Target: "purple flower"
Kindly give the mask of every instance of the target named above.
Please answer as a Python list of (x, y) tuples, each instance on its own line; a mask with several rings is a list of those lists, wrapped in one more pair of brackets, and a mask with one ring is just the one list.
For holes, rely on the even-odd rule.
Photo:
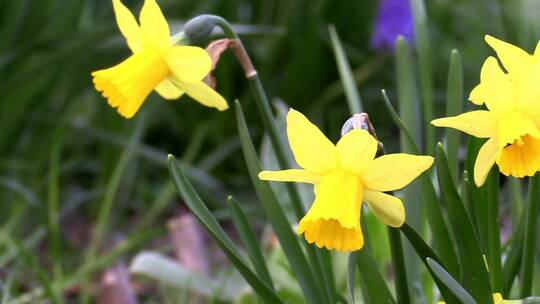
[(378, 10), (374, 26), (374, 29), (371, 41), (371, 48), (378, 50), (393, 50), (395, 46), (396, 40), (399, 35), (403, 36), (408, 42), (412, 42), (414, 39), (414, 26), (412, 12), (409, 4), (409, 0), (379, 0)]

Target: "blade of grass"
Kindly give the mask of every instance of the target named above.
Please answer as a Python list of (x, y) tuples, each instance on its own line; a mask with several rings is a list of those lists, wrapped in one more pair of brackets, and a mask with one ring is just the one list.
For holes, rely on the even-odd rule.
[[(159, 227), (157, 228), (147, 229), (121, 242), (110, 251), (102, 255), (96, 259), (96, 263), (89, 265), (84, 265), (77, 270), (74, 274), (66, 278), (62, 285), (65, 290), (72, 288), (83, 280), (97, 271), (103, 269), (118, 260), (119, 257), (136, 248), (148, 243), (149, 240), (157, 238), (165, 234), (166, 231), (164, 227)], [(35, 303), (47, 295), (46, 291), (42, 285), (25, 293), (10, 301), (6, 304), (16, 304)]]
[[(451, 53), (450, 58), (450, 62), (448, 75), (447, 92), (447, 102), (446, 115), (448, 117), (457, 115), (463, 112), (463, 75), (461, 59), (458, 51), (454, 49)], [(445, 129), (446, 137), (446, 147), (448, 154), (448, 160), (451, 172), (454, 178), (454, 182), (458, 180), (459, 165), (459, 161), (458, 157), (460, 144), (460, 132), (449, 128)]]
[(450, 173), (445, 152), (440, 142), (437, 147), (436, 164), (440, 188), (446, 201), (448, 212), (458, 247), (462, 276), (464, 285), (478, 303), (492, 303), (492, 295), (489, 276), (486, 267), (486, 263), (475, 231), (456, 188)]
[(297, 236), (294, 234), (283, 210), (276, 198), (275, 194), (269, 184), (258, 179), (258, 174), (261, 170), (259, 159), (250, 138), (248, 128), (242, 110), (240, 103), (236, 100), (235, 104), (237, 121), (242, 148), (250, 176), (258, 196), (261, 202), (261, 206), (264, 210), (279, 240), (285, 254), (293, 271), (296, 275), (305, 297), (308, 303), (319, 303), (322, 301), (331, 301), (327, 298), (323, 298), (320, 288), (324, 286), (319, 287), (300, 247)]
[(426, 260), (430, 268), (440, 281), (447, 286), (448, 289), (459, 299), (460, 303), (465, 304), (475, 304), (477, 303), (472, 296), (468, 293), (466, 289), (461, 286), (446, 270), (434, 260), (428, 257)]
[[(435, 252), (440, 256), (443, 263), (452, 274), (456, 276), (459, 275), (459, 270), (457, 256), (454, 247), (450, 244), (453, 244), (446, 221), (443, 214), (434, 186), (432, 182), (427, 174), (423, 174), (418, 177), (420, 182), (422, 195), (425, 203), (426, 213), (433, 237)], [(382, 89), (382, 95), (385, 107), (393, 119), (396, 125), (400, 128), (400, 132), (405, 138), (411, 146), (413, 154), (421, 154), (413, 139), (411, 134), (401, 120), (397, 113), (392, 106), (386, 92)]]
[[(59, 166), (62, 148), (62, 144), (64, 136), (62, 127), (57, 127), (56, 131), (53, 137), (53, 141), (49, 161), (48, 191), (47, 216), (47, 221), (48, 235), (50, 240), (49, 249), (53, 272), (53, 281), (62, 283), (63, 278), (62, 261), (61, 252), (59, 226)], [(61, 285), (59, 288), (54, 290), (55, 296), (59, 303), (63, 303), (63, 297), (59, 293), (62, 289)]]
[(61, 296), (53, 284), (54, 281), (50, 278), (46, 271), (40, 266), (37, 260), (37, 256), (28, 250), (19, 240), (15, 239), (8, 234), (7, 235), (3, 229), (0, 233), (0, 237), (3, 243), (10, 244), (7, 246), (15, 248), (18, 256), (23, 265), (35, 274), (43, 289), (43, 293), (51, 299), (53, 303), (60, 303), (61, 299), (58, 298)]
[(539, 209), (540, 193), (540, 176), (537, 172), (530, 180), (529, 185), (529, 193), (528, 204), (526, 209), (527, 217), (525, 232), (522, 262), (521, 265), (521, 281), (520, 296), (523, 298), (531, 295), (533, 284), (533, 275), (535, 264), (534, 260), (536, 247), (537, 222)]
[[(111, 177), (107, 184), (104, 196), (100, 206), (99, 211), (94, 230), (93, 236), (90, 242), (83, 264), (90, 265), (95, 263), (96, 255), (102, 242), (108, 228), (108, 224), (111, 211), (120, 183), (132, 157), (135, 146), (139, 141), (142, 134), (144, 122), (144, 115), (139, 115), (136, 121), (136, 125), (134, 130), (130, 136), (130, 141), (128, 145), (122, 153), (115, 167)], [(81, 301), (83, 303), (87, 303), (89, 300), (87, 293), (83, 291)]]
[(329, 25), (328, 28), (332, 44), (334, 54), (343, 87), (351, 114), (358, 114), (362, 112), (362, 105), (360, 96), (358, 92), (352, 71), (344, 51), (338, 34), (336, 30), (334, 25)]
[(265, 261), (260, 249), (260, 246), (248, 222), (247, 218), (236, 199), (230, 195), (227, 201), (234, 225), (240, 236), (245, 246), (252, 263), (261, 280), (273, 289), (273, 282), (271, 278)]
[(267, 303), (282, 303), (281, 299), (273, 292), (271, 288), (260, 279), (247, 265), (243, 260), (234, 245), (232, 241), (221, 227), (210, 211), (206, 206), (185, 176), (183, 171), (178, 164), (173, 156), (169, 154), (168, 161), (170, 173), (176, 186), (186, 205), (194, 214), (199, 220), (206, 230), (211, 234), (227, 257), (257, 294)]

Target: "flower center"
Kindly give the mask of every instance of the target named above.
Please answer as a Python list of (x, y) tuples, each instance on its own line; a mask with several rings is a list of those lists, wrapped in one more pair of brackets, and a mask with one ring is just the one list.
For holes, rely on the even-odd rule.
[(525, 135), (516, 140), (511, 144), (506, 145), (505, 147), (501, 148), (497, 159), (497, 163), (502, 173), (508, 176), (509, 175), (516, 177), (532, 176), (540, 167), (540, 140), (529, 135)]

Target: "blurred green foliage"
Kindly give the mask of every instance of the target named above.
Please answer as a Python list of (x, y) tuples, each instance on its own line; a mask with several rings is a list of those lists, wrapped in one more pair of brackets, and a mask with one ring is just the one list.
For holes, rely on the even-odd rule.
[[(242, 201), (254, 203), (254, 197), (240, 149), (233, 111), (219, 112), (201, 106), (185, 97), (178, 101), (163, 101), (154, 93), (144, 105), (136, 118), (128, 121), (120, 117), (92, 87), (90, 71), (111, 66), (128, 56), (129, 52), (116, 26), (110, 1), (100, 0), (19, 0), (0, 0), (0, 224), (0, 278), (8, 287), (2, 294), (14, 296), (50, 282), (53, 291), (57, 282), (73, 282), (115, 261), (117, 256), (143, 248), (161, 246), (156, 240), (165, 234), (164, 223), (182, 208), (175, 197), (166, 167), (166, 153), (177, 154), (188, 168), (188, 174), (215, 214), (225, 220), (228, 216), (225, 197), (232, 193)], [(368, 47), (377, 4), (375, 0), (356, 1), (306, 0), (268, 0), (186, 1), (164, 0), (159, 2), (174, 31), (178, 31), (185, 20), (202, 13), (211, 13), (223, 16), (237, 26), (270, 97), (300, 110), (318, 123), (331, 139), (336, 140), (342, 124), (349, 115), (328, 32), (328, 24), (335, 24), (361, 93), (364, 109), (368, 112), (380, 138), (391, 152), (398, 147), (397, 132), (382, 104), (380, 90), (385, 88), (391, 97), (396, 95), (395, 64), (391, 53), (375, 52)], [(480, 65), (491, 51), (482, 39), (486, 32), (532, 51), (540, 34), (540, 4), (535, 0), (426, 0), (435, 91), (436, 117), (444, 112), (449, 55), (453, 48), (460, 50), (463, 66), (465, 95), (478, 82)], [(230, 54), (225, 54), (216, 69), (217, 89), (230, 103), (237, 98), (242, 103), (250, 130), (256, 143), (261, 141), (263, 129), (241, 69)], [(107, 193), (113, 198), (111, 219), (106, 229), (103, 250), (93, 265), (82, 265), (88, 240)], [(54, 229), (46, 228), (51, 208), (58, 203), (60, 223), (58, 242), (59, 252), (48, 253)], [(259, 207), (249, 204), (244, 208), (252, 220), (260, 215)], [(132, 11), (139, 11), (143, 1), (124, 1)], [(49, 280), (51, 264), (60, 264), (61, 271)], [(117, 169), (121, 155), (128, 159), (125, 168)], [(115, 173), (120, 175), (117, 187), (110, 181)], [(253, 221), (259, 229), (263, 221)], [(26, 250), (28, 258), (19, 258)]]

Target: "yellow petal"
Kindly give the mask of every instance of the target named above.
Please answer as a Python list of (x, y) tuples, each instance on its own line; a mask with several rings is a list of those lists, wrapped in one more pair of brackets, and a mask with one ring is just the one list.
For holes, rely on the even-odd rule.
[(486, 42), (495, 50), (497, 54), (505, 68), (510, 74), (517, 75), (521, 74), (529, 68), (532, 63), (532, 56), (523, 50), (513, 45), (488, 35), (486, 35), (485, 38)]
[(117, 23), (120, 30), (123, 35), (126, 39), (128, 45), (132, 52), (138, 52), (142, 48), (143, 44), (143, 40), (141, 32), (139, 26), (136, 21), (134, 17), (127, 7), (124, 6), (120, 0), (113, 0), (113, 7), (115, 14)]
[[(491, 296), (493, 296), (493, 303), (496, 304), (510, 303), (517, 302), (521, 303), (523, 301), (505, 301), (500, 293), (495, 293)], [(445, 302), (443, 301), (439, 301), (438, 304), (445, 304)]]
[(172, 81), (168, 79), (164, 79), (155, 89), (157, 93), (165, 99), (170, 100), (178, 99), (184, 92), (177, 87)]
[(356, 129), (349, 132), (342, 137), (336, 145), (340, 158), (342, 168), (359, 174), (368, 162), (374, 159), (378, 146), (378, 141), (365, 130)]
[(306, 240), (310, 243), (314, 243), (319, 247), (324, 247), (341, 251), (350, 251), (360, 249), (364, 243), (360, 227), (360, 212), (361, 206), (362, 188), (358, 179), (355, 175), (344, 171), (335, 171), (324, 176), (319, 184), (317, 184), (315, 201), (305, 216), (300, 222), (297, 231), (299, 234), (304, 233)]
[(501, 173), (508, 176), (512, 176), (520, 178), (527, 176), (533, 176), (540, 168), (540, 140), (532, 137), (529, 135), (521, 137), (521, 143), (516, 143), (502, 148), (501, 147), (496, 161), (499, 167)]
[(167, 53), (166, 60), (174, 76), (181, 81), (187, 83), (197, 82), (203, 80), (205, 76), (207, 76), (211, 69), (212, 63), (210, 56), (204, 49), (192, 46), (177, 46), (171, 48)]
[(140, 14), (140, 29), (146, 41), (156, 48), (162, 50), (170, 47), (170, 43), (169, 36), (170, 36), (169, 29), (167, 22), (155, 0), (145, 0), (143, 7)]
[(433, 157), (429, 156), (420, 156), (402, 153), (390, 154), (381, 156), (370, 162), (364, 169), (361, 175), (362, 182), (365, 188), (377, 191), (392, 191), (403, 188), (410, 183), (423, 172), (429, 168), (433, 162)]
[(304, 218), (300, 223), (297, 230), (298, 235), (304, 233), (304, 236), (307, 242), (311, 244), (315, 243), (317, 247), (321, 248), (325, 247), (329, 250), (335, 250), (341, 252), (349, 252), (361, 249), (364, 243), (364, 240), (360, 226), (352, 228), (345, 228), (341, 226), (337, 220), (331, 219), (318, 219), (314, 221), (308, 221)]
[(160, 54), (152, 50), (144, 50), (134, 54), (116, 66), (106, 69), (92, 72), (93, 82), (97, 91), (101, 92), (108, 102), (110, 106), (117, 108), (117, 112), (126, 118), (131, 118), (140, 108), (147, 97), (170, 73), (168, 67), (162, 58)]
[(536, 138), (540, 138), (540, 133), (533, 120), (521, 112), (514, 111), (512, 112), (506, 113), (499, 119), (497, 127), (498, 132), (497, 133), (498, 143), (500, 148), (504, 147), (509, 144), (520, 141), (522, 136), (529, 135)]
[(259, 179), (264, 180), (276, 181), (291, 182), (299, 182), (310, 183), (314, 184), (320, 182), (322, 177), (318, 174), (304, 170), (298, 169), (287, 169), (289, 170), (271, 171), (263, 171), (258, 174)]
[(490, 138), (481, 148), (478, 153), (474, 167), (474, 178), (475, 184), (479, 187), (483, 185), (491, 168), (494, 164), (496, 160), (499, 147), (496, 138)]
[(306, 215), (306, 220), (316, 220), (321, 218), (326, 219), (334, 219), (339, 221), (340, 225), (346, 228), (353, 228), (358, 225), (360, 215), (359, 210), (361, 204), (362, 192), (362, 188), (358, 178), (354, 174), (343, 171), (334, 171), (334, 172), (324, 175), (317, 187), (315, 200), (312, 206)]
[(467, 112), (457, 116), (441, 118), (431, 121), (431, 124), (438, 127), (448, 127), (456, 129), (479, 138), (493, 137), (496, 133), (496, 116), (491, 112), (483, 110), (478, 110), (476, 111)]
[(313, 124), (301, 113), (291, 108), (288, 113), (287, 118), (287, 131), (289, 143), (298, 165), (307, 170), (320, 173), (324, 173), (337, 167), (338, 163), (338, 157), (336, 148), (330, 140)]
[(195, 100), (204, 105), (208, 107), (212, 107), (217, 109), (221, 111), (228, 109), (227, 101), (218, 93), (210, 87), (200, 80), (199, 82), (188, 83), (176, 82), (176, 84), (179, 88), (187, 93), (191, 97)]
[(485, 103), (490, 111), (497, 112), (501, 112), (510, 111), (515, 103), (513, 102), (514, 96), (514, 91), (512, 83), (508, 75), (503, 72), (499, 66), (498, 61), (493, 57), (489, 57), (484, 64), (481, 71), (481, 82), (478, 86), (474, 88), (470, 95), (470, 100), (474, 103), (478, 105)]
[(394, 196), (383, 193), (378, 191), (373, 191), (365, 188), (363, 195), (364, 200), (367, 202), (371, 209), (380, 221), (386, 225), (397, 228), (402, 226), (405, 221), (405, 210), (402, 201), (398, 198)]

